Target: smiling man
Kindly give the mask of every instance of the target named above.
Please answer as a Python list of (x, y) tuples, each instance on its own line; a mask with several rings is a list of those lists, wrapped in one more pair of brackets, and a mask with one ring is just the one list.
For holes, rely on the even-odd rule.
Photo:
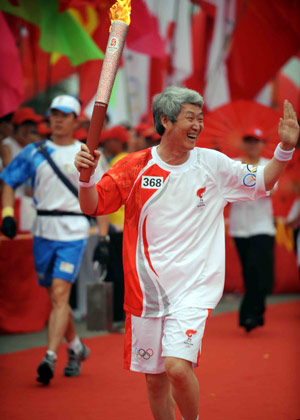
[[(88, 183), (80, 183), (79, 197), (82, 211), (91, 215), (107, 214), (116, 211), (121, 205), (125, 204), (125, 218), (123, 244), (126, 324), (124, 356), (124, 368), (145, 373), (150, 406), (155, 420), (175, 420), (175, 402), (185, 420), (197, 420), (199, 410), (199, 387), (193, 368), (198, 365), (202, 340), (208, 315), (222, 297), (225, 268), (225, 250), (223, 209), (228, 202), (263, 198), (278, 179), (292, 153), (298, 137), (299, 128), (292, 106), (286, 101), (283, 119), (279, 123), (281, 146), (276, 149), (275, 156), (266, 167), (252, 167), (230, 159), (217, 151), (194, 147), (204, 127), (202, 110), (203, 100), (198, 92), (178, 87), (169, 87), (154, 98), (152, 109), (155, 127), (162, 140), (158, 146), (128, 155), (108, 171), (96, 185), (93, 176)], [(83, 168), (96, 167), (100, 154), (96, 150), (93, 156), (86, 145), (82, 145), (81, 150), (76, 156), (75, 165), (79, 171)]]

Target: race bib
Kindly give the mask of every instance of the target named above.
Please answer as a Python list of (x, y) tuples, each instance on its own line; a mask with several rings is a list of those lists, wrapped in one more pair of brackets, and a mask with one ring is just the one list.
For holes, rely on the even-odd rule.
[(147, 189), (159, 189), (162, 187), (163, 183), (163, 177), (153, 176), (142, 176), (142, 182), (141, 187)]

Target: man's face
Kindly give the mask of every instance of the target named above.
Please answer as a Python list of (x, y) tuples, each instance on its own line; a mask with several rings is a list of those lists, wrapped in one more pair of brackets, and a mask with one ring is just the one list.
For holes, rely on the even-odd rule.
[(146, 139), (133, 130), (130, 130), (129, 134), (129, 138), (128, 149), (131, 152), (139, 151), (144, 149), (147, 148)]
[(16, 133), (16, 137), (19, 143), (24, 147), (28, 144), (35, 141), (39, 140), (39, 137), (37, 131), (37, 123), (33, 122), (26, 121), (18, 126), (17, 129)]
[(178, 113), (177, 121), (173, 124), (169, 119), (165, 125), (165, 133), (169, 135), (171, 140), (174, 147), (183, 151), (192, 150), (195, 146), (197, 139), (202, 131), (204, 127), (203, 118), (203, 114), (202, 110), (199, 106), (192, 104), (184, 104), (179, 114)]
[(49, 122), (50, 120), (50, 127), (52, 131), (53, 136), (72, 136), (73, 131), (77, 128), (77, 121), (74, 114), (72, 113), (65, 113), (55, 109), (54, 109), (50, 111)]
[(14, 130), (12, 122), (8, 121), (4, 121), (0, 122), (0, 139), (5, 138), (12, 135)]
[(257, 159), (260, 157), (262, 150), (264, 146), (264, 142), (259, 140), (259, 139), (249, 137), (243, 141), (243, 147), (248, 157), (253, 159)]
[(123, 151), (123, 144), (119, 139), (115, 138), (110, 138), (105, 142), (106, 144), (106, 150), (109, 155), (115, 156)]

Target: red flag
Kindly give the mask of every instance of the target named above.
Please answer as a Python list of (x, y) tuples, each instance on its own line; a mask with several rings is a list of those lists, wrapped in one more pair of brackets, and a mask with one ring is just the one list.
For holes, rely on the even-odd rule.
[(207, 59), (209, 44), (211, 39), (214, 21), (214, 20), (205, 10), (201, 10), (192, 17), (192, 38), (193, 60), (193, 72), (191, 76), (185, 80), (185, 84), (187, 88), (193, 89), (203, 94), (204, 90), (205, 82), (205, 71), (207, 63)]
[[(79, 81), (80, 85), (79, 90), (79, 96), (82, 103), (82, 107), (83, 111), (88, 106), (91, 101), (94, 103), (93, 99), (96, 93), (102, 68), (103, 60), (92, 60), (81, 65), (79, 71)], [(92, 37), (95, 42), (101, 50), (105, 52), (109, 35), (109, 30), (111, 23), (109, 15), (109, 9), (105, 7), (98, 7), (96, 10), (99, 24), (94, 32)]]
[(154, 57), (160, 58), (165, 57), (166, 53), (165, 47), (165, 43), (160, 34), (157, 20), (155, 16), (151, 14), (143, 0), (132, 0), (131, 22), (126, 40), (126, 44), (128, 48), (134, 51)]
[(76, 72), (76, 67), (73, 67), (66, 56), (60, 56), (53, 62), (51, 62), (51, 54), (42, 50), (39, 45), (40, 31), (36, 26), (24, 22), (20, 40), (20, 49), (23, 73), (24, 80), (25, 96), (26, 100), (33, 98), (40, 92), (41, 92)]
[(275, 89), (277, 96), (275, 99), (275, 103), (277, 106), (277, 108), (281, 113), (283, 109), (284, 100), (287, 99), (291, 102), (297, 115), (300, 121), (300, 59), (295, 57), (289, 61), (279, 73), (276, 79), (276, 85), (277, 85)]
[(116, 0), (65, 0), (59, 0), (59, 11), (62, 12), (70, 8), (78, 8), (84, 6), (86, 6), (97, 7), (97, 6), (108, 9), (114, 4)]
[(0, 46), (0, 59), (1, 63), (0, 70), (0, 89), (1, 93), (0, 98), (0, 117), (16, 110), (24, 100), (24, 94), (23, 79), (20, 58), (14, 37), (4, 17), (3, 13), (0, 12), (0, 37), (1, 41)]
[(277, 72), (288, 59), (299, 51), (300, 47), (300, 2), (297, 0), (274, 0), (270, 2), (258, 0), (250, 0), (244, 8), (244, 0), (237, 0), (237, 25), (234, 32), (231, 51), (228, 57), (227, 62), (228, 77), (231, 95), (232, 100), (237, 99), (252, 99), (261, 89)]

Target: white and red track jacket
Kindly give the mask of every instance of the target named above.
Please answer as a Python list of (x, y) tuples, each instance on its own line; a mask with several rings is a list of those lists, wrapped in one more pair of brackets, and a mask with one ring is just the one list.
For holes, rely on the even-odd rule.
[(137, 316), (148, 317), (159, 317), (186, 307), (215, 308), (222, 295), (224, 284), (225, 262), (225, 247), (223, 210), (227, 202), (256, 199), (266, 195), (262, 167), (252, 167), (230, 159), (225, 155), (213, 150), (196, 148), (191, 152), (188, 160), (181, 165), (172, 166), (161, 160), (157, 152), (157, 147), (127, 155), (106, 173), (96, 186), (100, 198), (95, 215), (108, 214), (115, 211), (123, 204), (125, 205), (125, 220), (123, 238), (123, 254), (125, 285), (125, 296), (124, 309)]

